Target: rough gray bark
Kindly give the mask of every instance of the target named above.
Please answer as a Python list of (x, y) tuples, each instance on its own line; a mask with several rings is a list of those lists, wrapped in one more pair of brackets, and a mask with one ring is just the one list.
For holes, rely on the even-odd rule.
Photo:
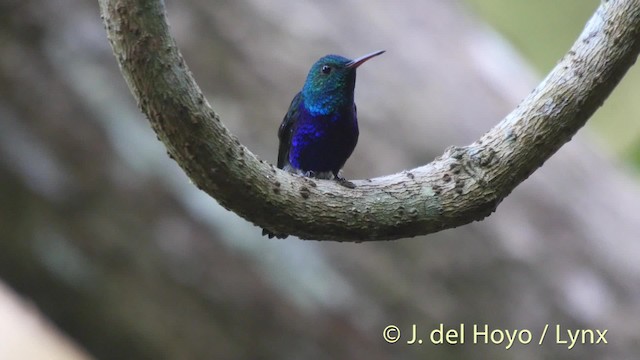
[(623, 0), (603, 2), (569, 52), (539, 86), (504, 120), (471, 145), (451, 148), (442, 156), (424, 166), (392, 175), (358, 182), (355, 190), (342, 188), (334, 183), (292, 176), (257, 158), (230, 133), (206, 101), (169, 32), (163, 1), (100, 0), (102, 14), (113, 49), (125, 77), (140, 106), (171, 155), (199, 188), (211, 195), (222, 205), (260, 226), (304, 238), (361, 241), (395, 239), (427, 234), (483, 219), (495, 210), (498, 204), (574, 135), (608, 96), (636, 59), (640, 48), (640, 0)]

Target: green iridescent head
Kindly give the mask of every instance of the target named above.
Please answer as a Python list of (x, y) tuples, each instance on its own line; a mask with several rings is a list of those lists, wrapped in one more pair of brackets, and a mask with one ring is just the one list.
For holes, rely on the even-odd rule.
[(315, 115), (327, 114), (344, 104), (349, 103), (353, 103), (353, 98), (357, 67), (370, 59), (384, 53), (384, 49), (380, 51), (374, 52), (352, 60), (338, 55), (327, 55), (318, 60), (311, 68), (308, 75), (302, 91), (302, 96), (305, 102), (305, 105), (310, 112)]

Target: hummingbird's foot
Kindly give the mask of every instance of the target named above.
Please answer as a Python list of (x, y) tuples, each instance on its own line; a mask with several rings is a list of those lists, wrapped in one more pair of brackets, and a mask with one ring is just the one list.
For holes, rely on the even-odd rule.
[(330, 179), (334, 178), (332, 172), (327, 172), (308, 170), (310, 171), (306, 171), (302, 172), (302, 175), (307, 177), (319, 179)]
[(350, 189), (355, 189), (356, 187), (356, 185), (352, 182), (346, 179), (338, 174), (339, 175), (334, 175), (336, 180), (338, 183), (339, 184)]

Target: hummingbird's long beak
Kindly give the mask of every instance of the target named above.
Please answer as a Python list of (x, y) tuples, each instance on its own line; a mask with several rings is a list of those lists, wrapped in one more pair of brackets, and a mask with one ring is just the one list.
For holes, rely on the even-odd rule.
[(371, 53), (352, 60), (346, 64), (346, 68), (351, 68), (355, 69), (356, 68), (368, 60), (379, 55), (383, 54), (386, 50), (378, 50), (380, 51), (373, 52)]

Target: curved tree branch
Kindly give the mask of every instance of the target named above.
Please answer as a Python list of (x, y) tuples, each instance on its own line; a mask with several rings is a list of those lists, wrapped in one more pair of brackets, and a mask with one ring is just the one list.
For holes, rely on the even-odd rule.
[(125, 79), (160, 140), (195, 184), (227, 208), (260, 226), (301, 237), (351, 241), (394, 239), (426, 234), (480, 220), (492, 213), (504, 198), (569, 140), (604, 101), (635, 61), (640, 50), (640, 0), (604, 0), (571, 49), (535, 90), (501, 122), (474, 143), (464, 147), (452, 147), (431, 163), (411, 170), (370, 180), (355, 181), (356, 189), (347, 189), (331, 181), (312, 179), (288, 174), (259, 159), (246, 148), (226, 129), (197, 86), (169, 32), (162, 0), (99, 0), (109, 39)]

